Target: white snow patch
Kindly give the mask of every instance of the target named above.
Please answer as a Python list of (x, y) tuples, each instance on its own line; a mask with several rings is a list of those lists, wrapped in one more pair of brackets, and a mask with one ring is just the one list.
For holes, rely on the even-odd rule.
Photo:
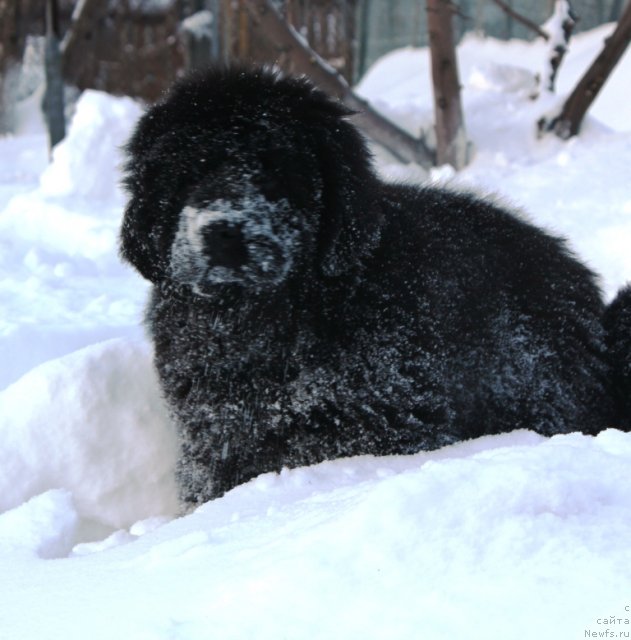
[(74, 502), (84, 518), (107, 527), (117, 528), (130, 525), (138, 519), (175, 512), (177, 505), (173, 475), (176, 449), (175, 435), (165, 410), (151, 362), (151, 353), (146, 344), (118, 339), (91, 346), (67, 356), (38, 366), (0, 394), (0, 511), (13, 508), (32, 497), (49, 490), (63, 488), (72, 492)]
[(120, 173), (119, 166), (122, 161), (121, 147), (129, 135), (129, 122), (138, 118), (141, 113), (140, 105), (131, 99), (115, 97), (93, 90), (86, 90), (82, 94), (76, 106), (76, 110), (66, 138), (53, 149), (53, 162), (42, 174), (40, 181), (42, 193), (46, 196), (58, 196), (77, 195), (100, 200), (109, 200), (122, 197), (119, 191)]
[(212, 29), (213, 20), (214, 20), (212, 12), (208, 10), (201, 10), (184, 19), (181, 24), (181, 27), (187, 31), (194, 34), (198, 38), (211, 38), (213, 34)]

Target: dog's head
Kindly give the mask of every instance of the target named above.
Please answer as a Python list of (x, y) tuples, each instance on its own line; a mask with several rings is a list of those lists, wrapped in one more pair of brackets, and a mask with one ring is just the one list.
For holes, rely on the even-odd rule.
[(346, 118), (350, 112), (302, 79), (285, 78), (266, 70), (222, 69), (195, 75), (177, 84), (165, 100), (151, 108), (140, 121), (127, 147), (126, 185), (130, 195), (121, 233), (122, 256), (154, 283), (167, 279), (188, 285), (201, 294), (210, 292), (215, 285), (232, 283), (259, 289), (277, 285), (296, 272), (315, 268), (325, 277), (336, 276), (360, 265), (378, 239), (381, 218), (377, 192), (379, 184), (372, 171), (364, 140)]

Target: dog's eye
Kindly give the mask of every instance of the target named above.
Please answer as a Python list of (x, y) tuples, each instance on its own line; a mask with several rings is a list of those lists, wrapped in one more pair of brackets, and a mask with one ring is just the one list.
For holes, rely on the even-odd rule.
[(284, 196), (281, 182), (274, 174), (262, 174), (254, 182), (266, 199), (274, 201), (280, 199)]
[(258, 187), (266, 198), (274, 201), (286, 196), (286, 182), (283, 172), (278, 170), (286, 165), (286, 155), (280, 149), (272, 148), (260, 154), (258, 158), (259, 170), (256, 176), (255, 181)]

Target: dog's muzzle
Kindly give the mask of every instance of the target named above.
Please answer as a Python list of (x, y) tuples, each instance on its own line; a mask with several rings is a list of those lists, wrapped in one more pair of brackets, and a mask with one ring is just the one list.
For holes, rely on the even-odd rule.
[(188, 205), (182, 210), (172, 250), (170, 265), (172, 277), (179, 282), (191, 285), (197, 293), (211, 295), (213, 285), (235, 283), (260, 289), (277, 284), (285, 278), (292, 266), (299, 243), (299, 226), (292, 218), (288, 201), (270, 202), (259, 194), (248, 193), (236, 201), (217, 200), (201, 206)]

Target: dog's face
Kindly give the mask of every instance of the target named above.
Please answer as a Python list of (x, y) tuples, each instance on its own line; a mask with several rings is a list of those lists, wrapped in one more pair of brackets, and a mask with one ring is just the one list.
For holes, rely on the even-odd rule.
[(305, 82), (280, 78), (267, 72), (244, 73), (214, 72), (178, 86), (164, 102), (151, 109), (141, 120), (129, 145), (126, 184), (131, 195), (122, 228), (122, 255), (153, 283), (166, 280), (189, 286), (198, 295), (212, 295), (218, 285), (235, 285), (258, 291), (280, 285), (295, 273), (310, 269), (333, 276), (356, 262), (378, 234), (379, 215), (373, 192), (374, 178), (363, 141), (354, 128), (342, 119), (348, 112)]
[(254, 157), (249, 162), (227, 163), (198, 184), (192, 185), (192, 190), (179, 215), (177, 229), (172, 243), (168, 268), (170, 277), (177, 282), (190, 285), (196, 293), (203, 295), (213, 291), (215, 284), (237, 284), (257, 290), (280, 284), (307, 254), (313, 250), (314, 224), (308, 201), (298, 202), (296, 196), (272, 181)]

